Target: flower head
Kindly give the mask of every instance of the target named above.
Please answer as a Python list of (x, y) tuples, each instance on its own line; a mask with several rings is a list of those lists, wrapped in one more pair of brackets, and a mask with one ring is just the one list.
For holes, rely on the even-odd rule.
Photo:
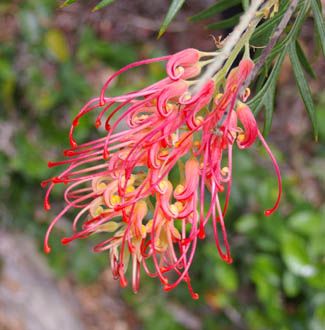
[[(270, 214), (277, 208), (281, 193), (281, 181), (279, 169), (274, 157), (258, 129), (257, 124), (249, 107), (244, 103), (249, 94), (240, 95), (242, 87), (254, 65), (251, 60), (244, 59), (229, 74), (223, 89), (217, 91), (214, 80), (207, 81), (198, 93), (192, 94), (192, 87), (206, 62), (201, 59), (213, 55), (193, 49), (186, 49), (174, 55), (132, 63), (112, 75), (104, 85), (99, 97), (90, 100), (79, 112), (73, 120), (70, 131), (70, 148), (64, 152), (65, 160), (57, 162), (50, 162), (49, 166), (67, 165), (57, 177), (44, 181), (43, 186), (48, 185), (44, 205), (46, 209), (50, 208), (49, 197), (54, 185), (66, 184), (64, 195), (66, 205), (50, 224), (45, 238), (44, 249), (49, 252), (49, 235), (55, 225), (63, 215), (70, 211), (76, 211), (72, 225), (72, 235), (61, 240), (64, 245), (78, 239), (84, 239), (99, 233), (106, 233), (108, 237), (93, 248), (95, 252), (108, 251), (113, 275), (125, 287), (128, 282), (127, 268), (131, 268), (132, 291), (137, 292), (139, 288), (141, 266), (149, 277), (157, 277), (166, 291), (171, 290), (181, 282), (186, 283), (193, 298), (197, 299), (198, 295), (192, 289), (189, 272), (199, 239), (204, 239), (207, 225), (211, 220), (217, 249), (222, 259), (228, 262), (232, 261), (227, 235), (225, 219), (232, 185), (232, 154), (235, 141), (239, 149), (249, 148), (258, 137), (270, 155), (278, 175), (279, 195), (275, 206), (265, 213)], [(143, 89), (114, 97), (106, 96), (109, 85), (114, 78), (132, 68), (157, 61), (166, 61), (166, 78)], [(74, 137), (74, 132), (82, 117), (95, 110), (99, 111), (95, 123), (96, 128), (103, 126), (106, 131), (105, 136), (78, 145)], [(170, 179), (172, 169), (178, 169), (179, 181), (175, 182)], [(210, 196), (210, 206), (205, 210), (205, 199), (207, 192)], [(225, 194), (225, 204), (221, 205), (220, 194)], [(222, 240), (218, 239), (221, 230)]]

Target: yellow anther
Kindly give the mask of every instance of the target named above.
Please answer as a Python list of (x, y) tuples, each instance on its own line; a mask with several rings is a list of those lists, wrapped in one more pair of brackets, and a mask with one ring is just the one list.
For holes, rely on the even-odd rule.
[(113, 221), (111, 221), (109, 222), (104, 224), (100, 226), (99, 225), (98, 231), (109, 232), (115, 232), (119, 227), (121, 225)]
[(134, 118), (138, 121), (142, 121), (148, 118), (148, 115), (144, 114), (137, 116)]
[(231, 87), (231, 91), (234, 92), (235, 92), (238, 87), (237, 84), (235, 84)]
[(174, 146), (177, 147), (179, 147), (182, 141), (180, 140), (178, 140), (174, 142)]
[(99, 206), (95, 209), (94, 214), (95, 217), (98, 216), (103, 213), (104, 210), (102, 206)]
[(240, 142), (244, 141), (245, 139), (245, 134), (243, 133), (239, 133), (237, 136), (237, 140)]
[(169, 112), (173, 110), (174, 109), (174, 105), (172, 103), (168, 102), (166, 105), (166, 110)]
[(201, 144), (201, 142), (199, 141), (194, 141), (193, 143), (194, 147), (199, 148), (200, 148)]
[(178, 208), (175, 204), (171, 204), (173, 205), (170, 205), (170, 210), (172, 214), (176, 217), (178, 216)]
[(108, 185), (103, 182), (101, 182), (97, 184), (97, 189), (100, 190), (105, 190), (107, 186)]
[(182, 203), (178, 201), (177, 202), (173, 204), (177, 207), (178, 211), (182, 211), (184, 207), (183, 203)]
[(160, 150), (159, 156), (163, 157), (168, 156), (169, 152), (168, 150), (162, 150), (161, 152)]
[(150, 219), (146, 225), (146, 230), (148, 233), (152, 231), (151, 230), (153, 225), (153, 221), (151, 218), (151, 221)]
[(221, 173), (224, 177), (225, 176), (229, 173), (229, 169), (226, 165), (226, 167), (224, 167), (221, 169)]
[(115, 205), (121, 202), (121, 200), (120, 196), (116, 195), (112, 195), (110, 199), (111, 204), (114, 205)]
[(183, 68), (185, 67), (179, 66), (175, 69), (176, 74), (179, 75), (183, 73), (184, 73), (185, 69)]
[(177, 195), (182, 193), (185, 189), (185, 187), (184, 186), (180, 184), (181, 185), (177, 185), (175, 189), (175, 192)]
[(126, 192), (126, 193), (130, 193), (134, 191), (135, 189), (133, 185), (129, 185), (128, 187), (127, 185)]
[(158, 186), (160, 190), (165, 191), (167, 188), (168, 184), (166, 180), (162, 180), (158, 185)]
[(197, 126), (198, 125), (202, 123), (203, 123), (204, 119), (202, 116), (198, 116), (195, 118), (195, 122)]
[(182, 97), (182, 101), (187, 101), (191, 99), (192, 97), (191, 93), (187, 92), (185, 93), (184, 93)]
[(146, 226), (142, 224), (141, 227), (141, 234), (143, 238), (145, 238), (147, 233), (147, 227)]
[(223, 96), (223, 94), (222, 93), (218, 93), (215, 97), (215, 101), (219, 101)]

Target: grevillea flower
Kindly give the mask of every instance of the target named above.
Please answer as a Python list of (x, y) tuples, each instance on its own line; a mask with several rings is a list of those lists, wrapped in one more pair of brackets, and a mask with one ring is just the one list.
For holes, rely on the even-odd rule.
[[(93, 248), (95, 252), (108, 251), (113, 275), (123, 287), (127, 285), (129, 268), (133, 291), (137, 292), (139, 288), (141, 267), (148, 276), (158, 278), (166, 291), (173, 289), (181, 282), (186, 283), (193, 298), (197, 300), (198, 294), (193, 291), (189, 272), (199, 239), (204, 239), (207, 226), (210, 221), (217, 249), (222, 259), (229, 263), (232, 261), (227, 235), (225, 218), (230, 197), (232, 180), (232, 155), (234, 143), (241, 149), (248, 148), (259, 138), (270, 156), (278, 178), (279, 192), (275, 205), (264, 213), (269, 216), (277, 207), (281, 196), (281, 179), (278, 165), (258, 128), (253, 115), (245, 101), (249, 95), (249, 89), (241, 96), (241, 89), (254, 65), (250, 59), (244, 59), (228, 75), (223, 89), (217, 91), (214, 80), (208, 80), (197, 94), (191, 94), (192, 87), (203, 68), (215, 54), (201, 52), (195, 49), (187, 49), (173, 55), (132, 63), (112, 75), (104, 85), (99, 97), (90, 100), (80, 111), (73, 120), (70, 131), (70, 149), (64, 151), (65, 160), (57, 162), (49, 162), (49, 167), (65, 165), (65, 169), (57, 176), (43, 182), (43, 187), (48, 186), (44, 204), (46, 210), (50, 209), (49, 195), (56, 184), (66, 184), (64, 196), (66, 205), (50, 224), (47, 231), (44, 244), (45, 252), (50, 252), (49, 237), (54, 225), (69, 211), (75, 211), (71, 235), (62, 239), (63, 245), (78, 239), (84, 239), (94, 235), (104, 235), (104, 239)], [(109, 85), (114, 78), (132, 68), (159, 61), (166, 61), (166, 78), (143, 89), (114, 97), (106, 96)], [(106, 133), (100, 138), (79, 144), (74, 140), (74, 132), (81, 118), (93, 111), (97, 111), (95, 127), (105, 127)], [(172, 169), (179, 173), (179, 182), (169, 179)], [(205, 209), (206, 193), (209, 197), (210, 205)], [(220, 194), (225, 194), (225, 204), (221, 205)]]

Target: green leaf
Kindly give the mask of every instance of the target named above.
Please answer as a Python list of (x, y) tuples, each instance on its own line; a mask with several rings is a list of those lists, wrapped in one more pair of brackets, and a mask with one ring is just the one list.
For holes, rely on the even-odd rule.
[(298, 40), (296, 42), (297, 55), (302, 66), (306, 72), (307, 73), (313, 78), (316, 79), (316, 74), (313, 69), (309, 62)]
[[(277, 42), (276, 46), (275, 46), (271, 52), (268, 57), (267, 63), (265, 64), (271, 63), (276, 56), (280, 54), (286, 53), (290, 44), (292, 41), (297, 39), (302, 25), (303, 24), (308, 13), (310, 8), (310, 0), (306, 1), (303, 1), (299, 2), (298, 11), (297, 17), (296, 18), (289, 32), (285, 37), (283, 40)], [(253, 60), (257, 61), (259, 57), (257, 57)]]
[(289, 226), (292, 228), (297, 232), (303, 235), (307, 235), (312, 236), (312, 235), (320, 232), (322, 227), (322, 225), (321, 216), (317, 213), (313, 211), (309, 210), (304, 210), (294, 214), (289, 217), (288, 222)]
[(218, 282), (219, 286), (229, 292), (235, 292), (238, 288), (239, 283), (238, 276), (235, 270), (235, 268), (230, 265), (223, 262), (218, 262), (214, 270), (214, 273), (215, 277)]
[(276, 303), (278, 299), (278, 289), (280, 282), (280, 275), (279, 266), (277, 260), (270, 255), (266, 254), (258, 254), (254, 256), (253, 263), (250, 268), (250, 276), (252, 280), (256, 286), (258, 296), (262, 301), (272, 303)]
[(283, 53), (281, 53), (272, 69), (270, 74), (269, 77), (266, 82), (256, 95), (248, 104), (253, 110), (255, 114), (256, 113), (260, 110), (263, 105), (265, 101), (265, 98), (270, 88), (273, 88), (273, 85), (275, 85), (283, 62), (286, 54), (284, 51)]
[[(253, 99), (248, 103), (256, 115), (264, 104), (266, 112), (265, 131), (269, 129), (271, 123), (272, 115), (274, 107), (274, 99), (271, 98), (272, 92), (274, 95), (274, 91), (276, 87), (277, 80), (280, 70), (282, 64), (284, 60), (286, 54), (289, 50), (290, 45), (292, 44), (292, 40), (296, 40), (300, 31), (300, 29), (310, 8), (310, 1), (299, 2), (298, 14), (289, 32), (284, 39), (277, 43), (269, 55), (264, 67), (268, 67), (272, 62), (277, 55), (278, 57), (272, 69), (271, 73), (266, 82)], [(259, 56), (254, 59), (255, 62), (259, 60)]]
[(265, 116), (264, 125), (264, 135), (267, 135), (271, 129), (272, 119), (274, 108), (275, 91), (276, 87), (276, 82), (274, 82), (270, 87), (266, 93), (264, 97)]
[(168, 11), (160, 28), (160, 30), (158, 34), (158, 39), (164, 34), (167, 28), (173, 19), (181, 8), (185, 1), (186, 0), (173, 0), (171, 6), (170, 6)]
[(99, 2), (92, 10), (92, 11), (96, 11), (103, 8), (108, 5), (114, 2), (116, 0), (103, 0)]
[(318, 137), (317, 124), (315, 108), (310, 89), (308, 83), (305, 78), (302, 67), (299, 60), (297, 53), (296, 45), (293, 41), (289, 46), (289, 54), (292, 65), (293, 70), (298, 88), (313, 126), (314, 134), (316, 141)]
[(322, 49), (324, 55), (325, 57), (325, 23), (324, 18), (322, 14), (322, 9), (320, 5), (319, 7), (317, 0), (311, 0), (311, 6), (314, 17), (315, 23), (316, 28), (319, 35), (319, 38)]
[(60, 7), (62, 8), (70, 5), (71, 4), (75, 3), (77, 0), (67, 0), (61, 4)]
[(291, 273), (287, 271), (286, 271), (283, 276), (283, 287), (284, 291), (288, 297), (294, 297), (298, 295), (300, 290), (300, 281), (298, 277)]
[(251, 214), (247, 214), (249, 215), (244, 215), (239, 218), (235, 225), (236, 231), (242, 234), (249, 234), (256, 229), (257, 229), (258, 225), (258, 221), (257, 217)]
[(250, 40), (250, 41), (253, 45), (258, 43), (259, 39), (261, 38), (265, 39), (265, 37), (269, 37), (269, 36), (273, 30), (278, 24), (281, 20), (289, 5), (289, 1), (287, 0), (285, 1), (281, 1), (281, 3), (280, 10), (273, 17), (268, 19), (262, 24), (257, 27), (252, 36)]
[(236, 5), (242, 2), (240, 1), (242, 0), (220, 0), (220, 1), (195, 15), (191, 17), (190, 16), (190, 20), (194, 22), (212, 17), (212, 16)]
[(289, 270), (294, 274), (299, 276), (308, 278), (315, 275), (316, 271), (315, 267), (311, 263), (311, 261), (307, 253), (306, 248), (306, 242), (299, 236), (289, 232), (287, 232), (283, 235), (282, 242), (282, 256), (285, 263)]
[(238, 14), (231, 17), (231, 18), (219, 21), (218, 22), (207, 25), (207, 28), (213, 30), (217, 30), (229, 28), (235, 26), (239, 21), (241, 14)]

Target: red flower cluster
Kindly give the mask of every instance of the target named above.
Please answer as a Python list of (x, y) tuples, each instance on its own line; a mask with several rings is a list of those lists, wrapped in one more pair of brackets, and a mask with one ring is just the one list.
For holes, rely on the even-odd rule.
[[(112, 273), (122, 286), (127, 286), (126, 275), (128, 264), (132, 264), (132, 286), (135, 293), (139, 288), (141, 266), (150, 277), (158, 277), (166, 291), (175, 288), (181, 281), (185, 281), (193, 298), (199, 297), (191, 288), (189, 269), (193, 260), (198, 239), (204, 239), (206, 226), (211, 219), (217, 249), (222, 259), (230, 264), (231, 258), (224, 218), (226, 213), (231, 190), (232, 176), (232, 152), (234, 143), (241, 149), (249, 148), (258, 136), (272, 159), (278, 177), (279, 193), (275, 206), (266, 212), (267, 216), (277, 208), (281, 193), (281, 180), (278, 165), (257, 127), (256, 121), (248, 106), (244, 103), (249, 94), (247, 89), (244, 96), (239, 93), (254, 65), (251, 60), (245, 59), (229, 73), (222, 91), (217, 91), (213, 80), (207, 81), (198, 93), (192, 94), (192, 88), (203, 67), (214, 54), (201, 52), (195, 49), (187, 49), (171, 56), (137, 62), (124, 67), (109, 78), (102, 89), (100, 96), (89, 101), (80, 111), (73, 121), (70, 132), (71, 149), (64, 151), (66, 159), (55, 163), (50, 162), (48, 166), (67, 165), (66, 169), (58, 176), (43, 182), (43, 186), (49, 185), (45, 199), (45, 209), (50, 209), (49, 196), (55, 184), (67, 184), (64, 195), (66, 206), (51, 223), (46, 234), (44, 249), (49, 252), (48, 240), (51, 231), (60, 218), (71, 209), (78, 210), (72, 225), (73, 236), (61, 239), (63, 244), (99, 233), (108, 233), (109, 237), (94, 247), (94, 252), (109, 251)], [(113, 79), (130, 68), (162, 60), (166, 61), (167, 78), (141, 90), (114, 97), (105, 96), (107, 88)], [(95, 122), (98, 129), (103, 123), (107, 133), (104, 137), (78, 145), (72, 136), (80, 118), (96, 109), (101, 109)], [(180, 181), (176, 184), (169, 179), (169, 175), (176, 166), (179, 170)], [(221, 205), (219, 196), (225, 193), (225, 205)], [(205, 209), (205, 201), (207, 193), (211, 204)]]

